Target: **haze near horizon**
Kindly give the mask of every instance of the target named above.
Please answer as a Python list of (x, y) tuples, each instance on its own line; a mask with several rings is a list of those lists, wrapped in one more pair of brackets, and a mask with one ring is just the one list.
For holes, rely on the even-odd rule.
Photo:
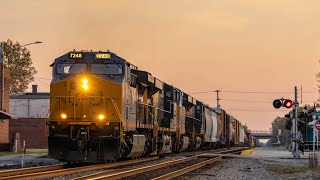
[[(293, 98), (294, 85), (303, 86), (303, 103), (311, 104), (318, 99), (318, 95), (315, 74), (319, 71), (320, 27), (318, 20), (320, 16), (320, 2), (315, 0), (305, 1), (274, 0), (268, 1), (208, 1), (163, 1), (159, 2), (143, 0), (133, 1), (103, 1), (95, 0), (89, 1), (48, 1), (28, 0), (21, 0), (2, 1), (0, 6), (1, 42), (10, 39), (24, 44), (39, 40), (45, 43), (27, 47), (31, 52), (34, 65), (38, 71), (34, 84), (38, 84), (40, 91), (49, 91), (51, 72), (50, 65), (54, 59), (72, 50), (110, 50), (120, 56), (165, 82), (170, 83), (188, 93), (213, 91), (220, 89), (221, 107), (242, 122), (247, 124), (250, 129), (266, 130), (271, 127), (271, 122), (278, 116), (284, 116), (289, 110), (285, 109), (275, 110), (272, 105), (272, 101), (276, 98)], [(215, 92), (192, 94), (195, 98), (216, 107)]]

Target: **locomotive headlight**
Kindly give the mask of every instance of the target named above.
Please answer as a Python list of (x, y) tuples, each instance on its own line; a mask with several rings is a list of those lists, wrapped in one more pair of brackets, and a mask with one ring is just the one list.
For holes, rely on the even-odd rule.
[(105, 118), (104, 115), (100, 114), (98, 117), (99, 120), (103, 120)]
[(86, 90), (89, 88), (87, 84), (83, 84), (82, 87), (85, 91)]
[(62, 113), (61, 116), (62, 119), (66, 119), (67, 117), (68, 116), (64, 113)]
[(83, 82), (82, 87), (84, 90), (88, 90), (89, 86), (88, 88), (88, 79), (84, 78), (83, 80), (82, 78), (82, 84)]
[(89, 83), (87, 82), (89, 81), (85, 78), (81, 80), (83, 81), (82, 82), (85, 84)]

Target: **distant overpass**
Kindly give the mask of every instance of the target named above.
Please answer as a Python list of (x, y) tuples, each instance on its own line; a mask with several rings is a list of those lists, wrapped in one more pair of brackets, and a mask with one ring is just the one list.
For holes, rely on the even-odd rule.
[(268, 130), (252, 130), (251, 133), (255, 138), (260, 139), (267, 139), (272, 138), (272, 131)]

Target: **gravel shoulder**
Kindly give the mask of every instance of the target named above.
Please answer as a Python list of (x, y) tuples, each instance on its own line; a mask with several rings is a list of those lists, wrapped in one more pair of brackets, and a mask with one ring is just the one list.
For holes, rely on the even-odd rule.
[[(49, 165), (56, 164), (60, 164), (63, 162), (57, 161), (59, 160), (52, 159), (47, 156), (47, 153), (32, 153), (28, 154), (25, 154), (24, 161), (24, 167), (31, 167)], [(12, 155), (4, 155), (0, 156), (0, 170), (3, 169), (10, 169), (21, 168), (22, 154), (16, 154)]]
[[(227, 179), (225, 180), (235, 179), (239, 180), (240, 179), (250, 180), (255, 179), (259, 180), (262, 179), (320, 179), (320, 171), (311, 171), (308, 167), (308, 159), (302, 159), (298, 160), (294, 159), (278, 159), (256, 158), (228, 158), (219, 162), (209, 165), (208, 165), (201, 169), (197, 170), (175, 179), (179, 180), (192, 179), (200, 180), (207, 179)], [(288, 169), (294, 169), (297, 171), (285, 171)]]

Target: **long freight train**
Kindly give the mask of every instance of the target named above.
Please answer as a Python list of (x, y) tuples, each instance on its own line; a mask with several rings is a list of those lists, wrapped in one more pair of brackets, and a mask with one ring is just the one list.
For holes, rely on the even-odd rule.
[(179, 89), (154, 77), (148, 72), (140, 70), (134, 65), (111, 52), (89, 52), (85, 51), (79, 52), (74, 51), (57, 58), (51, 66), (53, 78), (50, 87), (50, 99), (49, 134), (48, 138), (49, 154), (53, 158), (68, 162), (102, 163), (116, 160), (120, 158), (133, 158), (155, 154), (161, 154), (199, 149), (251, 145), (253, 141), (249, 142), (242, 125), (238, 120), (228, 115), (222, 108), (212, 108)]

